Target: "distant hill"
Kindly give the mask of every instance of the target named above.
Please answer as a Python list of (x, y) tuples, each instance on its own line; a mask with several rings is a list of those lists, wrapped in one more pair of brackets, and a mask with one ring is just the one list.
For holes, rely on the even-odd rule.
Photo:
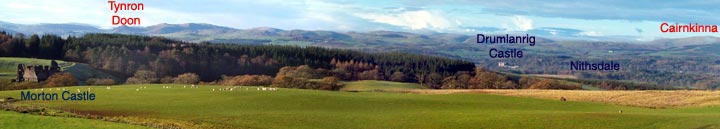
[(73, 35), (80, 36), (89, 33), (110, 33), (133, 34), (152, 35), (175, 34), (195, 34), (206, 35), (228, 33), (236, 32), (238, 29), (231, 28), (202, 23), (169, 24), (165, 23), (161, 24), (143, 27), (120, 26), (110, 29), (100, 29), (99, 27), (85, 24), (74, 23), (58, 24), (19, 24), (0, 21), (0, 29), (6, 30), (8, 32), (30, 34), (45, 34), (68, 35)]
[(95, 26), (84, 24), (75, 23), (61, 24), (32, 24), (28, 25), (22, 24), (17, 24), (5, 22), (0, 22), (0, 27), (13, 32), (18, 33), (16, 32), (27, 34), (46, 34), (69, 35), (81, 35), (87, 33), (92, 33), (105, 32), (105, 31)]
[(4, 31), (8, 33), (15, 34), (13, 33), (18, 33), (14, 31), (9, 29), (1, 28), (0, 27), (0, 31)]
[(698, 36), (694, 37), (681, 38), (671, 39), (666, 39), (668, 38), (655, 40), (648, 42), (648, 44), (651, 44), (660, 46), (668, 48), (673, 47), (681, 47), (695, 45), (696, 45), (716, 44), (720, 43), (720, 37), (706, 36)]
[(195, 33), (226, 33), (231, 32), (237, 30), (232, 28), (213, 25), (209, 24), (200, 23), (196, 23), (174, 24), (170, 24), (162, 23), (164, 24), (160, 24), (146, 27), (144, 28), (147, 29), (147, 34), (160, 34), (181, 33), (188, 33), (186, 32)]
[[(98, 29), (90, 25), (76, 24), (46, 24), (28, 25), (0, 22), (0, 28), (5, 28), (12, 32), (31, 33), (61, 33), (57, 35), (80, 35), (86, 33), (112, 33), (159, 36), (177, 40), (193, 42), (240, 44), (313, 46), (348, 49), (370, 52), (404, 52), (427, 55), (434, 55), (472, 61), (478, 66), (498, 71), (522, 74), (559, 74), (573, 76), (583, 79), (623, 80), (645, 82), (676, 86), (693, 86), (701, 80), (720, 79), (720, 38), (708, 36), (671, 39), (661, 39), (644, 42), (607, 39), (609, 41), (584, 40), (576, 38), (565, 38), (547, 37), (542, 34), (536, 34), (536, 46), (522, 45), (494, 44), (477, 44), (475, 34), (426, 33), (420, 34), (404, 32), (386, 31), (356, 32), (341, 32), (318, 30), (286, 30), (269, 27), (262, 27), (247, 29), (239, 29), (201, 23), (171, 24), (161, 24), (144, 27), (135, 27), (121, 26), (111, 29)], [(625, 65), (621, 72), (605, 73), (582, 71), (569, 71), (568, 62), (577, 60), (594, 61), (617, 61)], [(525, 57), (517, 59), (493, 59), (488, 56), (488, 52), (492, 47), (499, 50), (516, 49), (522, 50)], [(543, 28), (547, 30), (560, 30), (564, 33), (572, 34), (574, 30), (564, 30), (556, 28)], [(519, 66), (514, 68), (497, 66), (501, 62)]]

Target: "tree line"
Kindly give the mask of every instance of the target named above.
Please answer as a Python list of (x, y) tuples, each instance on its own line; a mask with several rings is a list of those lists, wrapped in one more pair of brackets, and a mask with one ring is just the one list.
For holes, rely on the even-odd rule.
[[(401, 72), (410, 76), (426, 74), (437, 74), (443, 76), (449, 76), (459, 71), (471, 71), (476, 67), (472, 62), (437, 57), (395, 52), (387, 53), (367, 53), (349, 50), (315, 47), (308, 47), (273, 45), (212, 44), (206, 43), (192, 43), (167, 39), (162, 37), (156, 37), (116, 34), (87, 34), (81, 37), (70, 36), (64, 39), (54, 35), (33, 35), (28, 38), (20, 34), (13, 36), (0, 31), (0, 38), (2, 39), (0, 56), (25, 57), (49, 59), (58, 59), (77, 62), (86, 63), (94, 68), (99, 69), (118, 77), (123, 81), (134, 76), (136, 72), (141, 70), (154, 72), (159, 78), (176, 76), (185, 73), (195, 73), (199, 75), (201, 81), (214, 81), (222, 79), (223, 75), (231, 76), (242, 75), (264, 75), (275, 76), (282, 67), (306, 65), (310, 67), (324, 69), (334, 69), (338, 64), (331, 63), (333, 59), (345, 61), (362, 62), (373, 65), (371, 73), (364, 73), (362, 78), (353, 77), (348, 80), (365, 79), (390, 80), (385, 75), (391, 75), (396, 72)], [(415, 78), (408, 77), (397, 81), (418, 82)]]
[[(476, 67), (472, 62), (439, 57), (397, 52), (377, 53), (368, 53), (342, 49), (273, 45), (226, 44), (192, 43), (167, 39), (162, 37), (115, 34), (87, 34), (81, 37), (71, 36), (64, 38), (54, 35), (33, 35), (26, 37), (21, 34), (11, 35), (0, 31), (0, 56), (22, 57), (65, 60), (89, 64), (92, 67), (113, 75), (121, 80), (94, 78), (82, 81), (89, 85), (109, 85), (121, 83), (195, 83), (231, 85), (270, 85), (279, 87), (336, 90), (342, 87), (341, 80), (349, 81), (358, 80), (382, 80), (419, 83), (425, 88), (440, 89), (580, 89), (582, 85), (595, 85), (605, 89), (651, 89), (652, 86), (639, 86), (635, 84), (619, 83), (611, 81), (565, 80), (510, 76)], [(698, 86), (713, 87), (719, 83), (709, 82)]]

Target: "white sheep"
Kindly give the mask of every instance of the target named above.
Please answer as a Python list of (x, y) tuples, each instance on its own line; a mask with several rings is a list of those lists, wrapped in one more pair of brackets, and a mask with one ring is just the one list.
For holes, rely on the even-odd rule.
[(215, 91), (214, 87), (213, 90), (214, 91)]
[(136, 91), (139, 91), (141, 89), (136, 89)]

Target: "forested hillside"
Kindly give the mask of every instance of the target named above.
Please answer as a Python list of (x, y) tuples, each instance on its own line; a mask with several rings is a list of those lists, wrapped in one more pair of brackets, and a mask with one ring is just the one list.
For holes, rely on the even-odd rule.
[[(174, 79), (180, 75), (197, 76), (200, 81), (218, 84), (231, 84), (256, 83), (269, 85), (268, 76), (255, 76), (260, 75), (276, 76), (272, 82), (274, 86), (337, 90), (339, 85), (334, 82), (341, 80), (386, 80), (400, 82), (415, 82), (426, 88), (443, 89), (518, 89), (522, 88), (545, 89), (580, 89), (584, 84), (606, 89), (657, 89), (661, 87), (649, 85), (619, 82), (607, 80), (561, 80), (519, 76), (509, 76), (480, 68), (476, 69), (473, 62), (441, 57), (395, 52), (382, 52), (368, 53), (353, 50), (307, 46), (232, 44), (192, 43), (156, 37), (116, 34), (87, 34), (81, 37), (68, 37), (64, 38), (54, 35), (36, 35), (26, 36), (21, 34), (11, 35), (0, 31), (0, 56), (54, 59), (84, 63), (95, 69), (99, 69), (116, 77), (114, 82), (106, 78), (91, 78), (87, 80), (78, 80), (90, 84), (99, 84), (103, 85), (123, 83), (178, 83)], [(321, 83), (314, 82), (313, 79), (325, 81)]]
[[(154, 71), (158, 77), (175, 76), (184, 73), (196, 73), (200, 76), (202, 81), (212, 81), (220, 79), (222, 75), (239, 75), (250, 74), (275, 75), (279, 69), (285, 66), (291, 66), (308, 65), (313, 68), (322, 69), (331, 69), (335, 67), (333, 60), (344, 61), (351, 64), (360, 63), (364, 66), (377, 66), (377, 80), (383, 80), (388, 79), (383, 75), (390, 75), (396, 72), (400, 72), (409, 76), (413, 76), (421, 74), (437, 74), (445, 76), (452, 75), (459, 71), (474, 71), (474, 64), (466, 61), (449, 59), (438, 57), (401, 53), (366, 53), (348, 50), (313, 47), (266, 45), (209, 44), (202, 44), (190, 43), (166, 39), (161, 37), (151, 37), (115, 34), (90, 34), (80, 37), (70, 37), (64, 39), (54, 35), (33, 35), (26, 38), (22, 35), (11, 36), (3, 32), (0, 56), (31, 57), (49, 59), (59, 59), (90, 64), (92, 67), (106, 71), (121, 78), (126, 78), (131, 76), (138, 70)], [(403, 81), (414, 82), (418, 80), (409, 77)]]

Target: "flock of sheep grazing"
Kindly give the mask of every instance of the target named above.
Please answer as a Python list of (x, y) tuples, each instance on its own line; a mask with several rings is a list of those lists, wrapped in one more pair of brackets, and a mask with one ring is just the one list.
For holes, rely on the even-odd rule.
[[(239, 91), (243, 89), (242, 86), (234, 86), (232, 87), (228, 87), (218, 88), (217, 91), (233, 91), (237, 89)], [(275, 88), (269, 88), (263, 87), (261, 88), (259, 87), (255, 89), (258, 91), (276, 91), (279, 89)], [(244, 90), (250, 90), (250, 88), (244, 88)], [(216, 91), (216, 88), (213, 88), (212, 91)]]
[(138, 88), (137, 87), (136, 91), (140, 91), (140, 89), (146, 89), (148, 87), (146, 86), (142, 86)]
[[(55, 91), (70, 91), (70, 89), (62, 88), (55, 88)], [(38, 89), (34, 89), (35, 91), (39, 91), (43, 92), (46, 91), (46, 89), (44, 88), (40, 88)], [(76, 91), (79, 93), (84, 91), (79, 89), (81, 88), (77, 88)], [(88, 87), (86, 91), (91, 92), (92, 88), (90, 88)], [(47, 92), (48, 91), (53, 91), (53, 88), (47, 88)], [(109, 87), (108, 88), (109, 90)]]
[[(247, 87), (243, 88), (242, 86), (223, 86), (225, 87), (216, 88), (212, 88), (212, 92), (219, 91), (233, 91), (250, 90), (254, 89), (258, 91), (277, 91), (278, 89), (279, 88), (259, 87), (251, 88), (253, 87)], [(183, 88), (201, 88), (199, 87), (201, 86), (197, 85), (192, 84), (194, 85), (185, 85), (181, 87)], [(35, 91), (53, 91), (53, 88), (38, 88), (40, 89), (35, 89)], [(140, 91), (149, 88), (146, 86), (141, 86), (137, 88), (136, 87), (135, 91)], [(70, 91), (70, 89), (62, 88), (55, 88), (56, 91)], [(162, 86), (163, 89), (169, 89), (174, 88), (171, 86)], [(107, 85), (105, 89), (110, 90), (112, 89), (112, 87)], [(93, 88), (89, 87), (88, 87), (86, 91), (91, 92)], [(79, 88), (75, 90), (79, 93), (84, 91)]]
[[(232, 87), (227, 86), (226, 87), (216, 88), (212, 88), (212, 91), (239, 91), (243, 89), (243, 87), (241, 86), (230, 86)], [(258, 91), (276, 91), (279, 89), (277, 88), (260, 87), (256, 87), (258, 88), (254, 88)], [(194, 85), (194, 84), (192, 85), (183, 85), (182, 88), (200, 88), (200, 86), (198, 85)], [(136, 91), (140, 91), (147, 88), (147, 86), (142, 86), (140, 87), (135, 89)], [(163, 89), (171, 89), (174, 87), (170, 86), (162, 86)], [(245, 87), (244, 90), (251, 90), (252, 88)], [(108, 87), (105, 88), (109, 90), (112, 88), (108, 86)]]

